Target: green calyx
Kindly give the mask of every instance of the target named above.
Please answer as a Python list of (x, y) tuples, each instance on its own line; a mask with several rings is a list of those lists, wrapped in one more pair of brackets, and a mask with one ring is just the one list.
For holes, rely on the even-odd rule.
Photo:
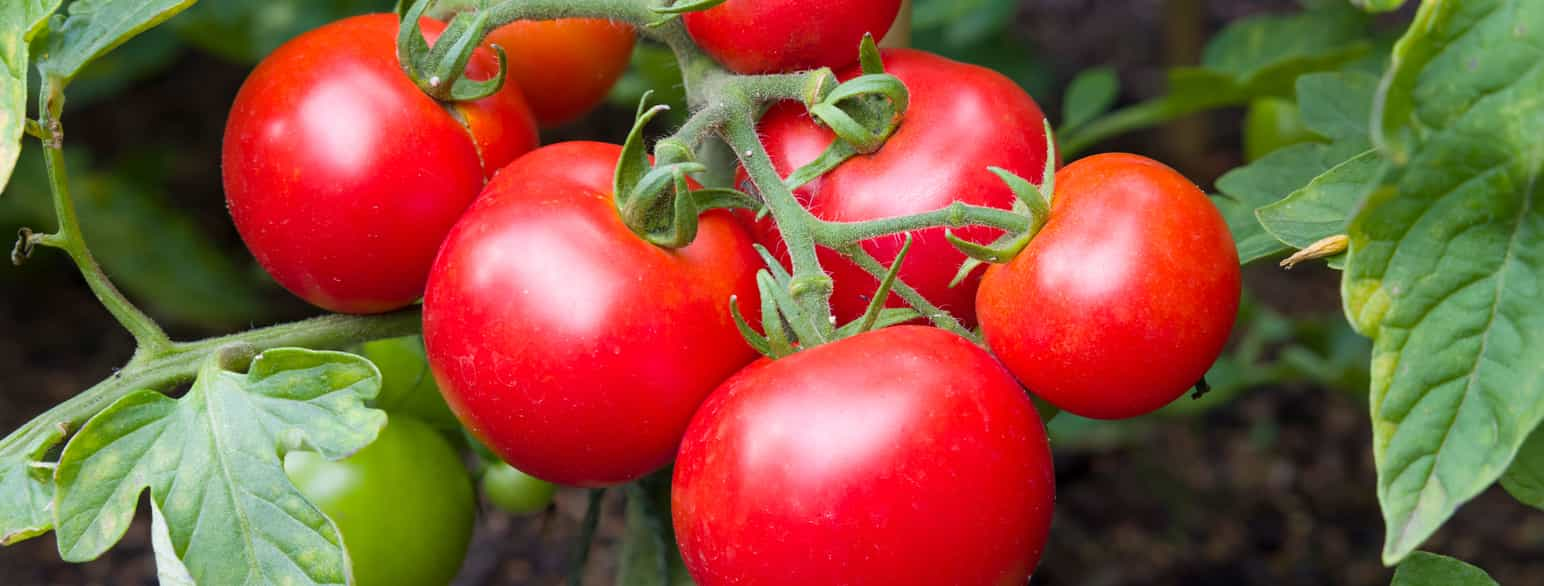
[(870, 154), (877, 151), (898, 127), (909, 104), (909, 93), (905, 85), (897, 78), (884, 72), (881, 57), (871, 35), (866, 35), (860, 49), (860, 57), (863, 75), (824, 91), (818, 88), (815, 95), (808, 96), (806, 105), (814, 118), (827, 127), (844, 143), (857, 153)]
[(718, 6), (728, 0), (691, 0), (680, 2), (671, 2), (671, 0), (664, 0), (669, 5), (651, 7), (650, 9), (656, 13), (670, 15), (677, 15), (686, 13), (706, 10)]
[(1029, 222), (1025, 230), (1005, 234), (987, 246), (964, 240), (946, 231), (946, 239), (969, 258), (965, 261), (949, 285), (956, 287), (978, 268), (987, 263), (1000, 264), (1009, 262), (1021, 252), (1049, 220), (1051, 196), (1054, 192), (1056, 159), (1055, 144), (1048, 119), (1045, 123), (1045, 135), (1047, 139), (1047, 149), (1045, 166), (1039, 186), (1005, 169), (994, 167), (988, 169), (1007, 184), (1016, 197), (1012, 211), (1028, 218)]
[(646, 106), (650, 96), (646, 94), (641, 102), (634, 125), (623, 145), (613, 180), (613, 192), (618, 211), (625, 224), (637, 235), (653, 244), (666, 248), (680, 248), (689, 244), (696, 238), (699, 214), (711, 209), (758, 209), (760, 202), (744, 193), (724, 188), (694, 189), (687, 176), (706, 171), (706, 166), (696, 161), (694, 151), (680, 139), (663, 139), (655, 148), (656, 160), (651, 162), (644, 140), (644, 128), (658, 115), (670, 109), (666, 105)]
[(498, 67), (498, 74), (486, 80), (476, 81), (465, 77), (466, 65), (493, 25), (487, 11), (461, 12), (454, 17), (431, 48), (423, 36), (421, 20), (435, 0), (417, 0), (403, 10), (403, 4), (398, 4), (401, 23), (397, 40), (397, 56), (404, 73), (426, 94), (442, 102), (474, 101), (496, 94), (503, 86), (507, 77), (507, 57), (502, 47), (494, 46)]

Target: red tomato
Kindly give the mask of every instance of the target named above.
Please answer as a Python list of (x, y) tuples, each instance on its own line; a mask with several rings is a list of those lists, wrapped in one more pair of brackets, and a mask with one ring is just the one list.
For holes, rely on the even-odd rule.
[(821, 584), (905, 586), (945, 584), (996, 585), (1024, 584), (1039, 560), (1052, 517), (1054, 487), (1053, 468), (1045, 431), (1026, 393), (989, 354), (954, 334), (930, 327), (900, 326), (871, 332), (751, 366), (724, 383), (702, 406), (687, 431), (674, 471), (672, 515), (682, 554), (693, 577), (703, 586)]
[[(883, 52), (886, 69), (907, 85), (912, 101), (899, 128), (877, 154), (855, 157), (795, 193), (818, 218), (835, 221), (861, 221), (933, 211), (956, 201), (1008, 209), (1016, 198), (1002, 180), (987, 170), (991, 166), (1002, 167), (1038, 184), (1043, 176), (1047, 149), (1043, 114), (1031, 97), (1011, 80), (990, 70), (919, 51), (900, 49)], [(933, 302), (973, 327), (975, 320), (974, 300), (979, 271), (954, 288), (948, 286), (966, 257), (949, 244), (942, 228), (914, 232), (915, 241), (899, 276)], [(786, 102), (770, 110), (759, 126), (777, 170), (785, 177), (819, 156), (834, 139), (830, 131), (814, 123), (800, 104)], [(878, 285), (877, 279), (832, 250), (820, 249), (821, 264), (834, 279), (833, 311), (844, 322), (861, 316)], [(884, 264), (893, 261), (904, 239), (896, 236), (865, 241), (864, 248)], [(787, 252), (770, 218), (756, 224), (757, 239), (788, 263)], [(999, 230), (974, 227), (954, 231), (961, 237), (986, 244), (1001, 234)], [(861, 72), (855, 67), (841, 73), (842, 80), (854, 77)], [(889, 306), (905, 306), (898, 296), (891, 295)]]
[(899, 12), (901, 0), (729, 0), (712, 9), (684, 14), (684, 22), (689, 33), (702, 49), (728, 68), (739, 73), (766, 73), (787, 72), (825, 67), (839, 68), (857, 61), (860, 42), (865, 34), (873, 34), (877, 40), (885, 35)]
[(1062, 409), (1087, 418), (1124, 419), (1154, 411), (1182, 395), (1202, 378), (1221, 352), (1233, 326), (1240, 296), (1240, 270), (1235, 245), (1223, 218), (1203, 192), (1176, 171), (1148, 158), (1125, 154), (1103, 154), (1076, 161), (1057, 173), (1050, 220), (1024, 251), (1010, 263), (989, 268), (976, 301), (986, 341), (1009, 369), (1033, 392)]
[(488, 34), (487, 43), (500, 45), (506, 52), (508, 60), (508, 79), (519, 86), (540, 124), (549, 127), (572, 121), (588, 112), (600, 103), (627, 68), (635, 40), (633, 28), (625, 24), (599, 19), (563, 19), (551, 21), (518, 21), (498, 28)]
[[(421, 297), (428, 270), (442, 238), (494, 170), (536, 145), (535, 125), (518, 90), (507, 89), (485, 99), (456, 105), (465, 124), (416, 88), (400, 69), (395, 53), (397, 19), (391, 14), (373, 14), (345, 19), (305, 33), (280, 47), (254, 70), (235, 99), (226, 127), (223, 149), (223, 178), (229, 208), (239, 233), (262, 266), (284, 287), (317, 306), (342, 313), (375, 313), (400, 308)], [(493, 55), (481, 50), (468, 65), (469, 77), (483, 79), (497, 71)], [(433, 38), (445, 25), (425, 19), (422, 27)]]
[(676, 251), (658, 248), (635, 236), (620, 219), (612, 199), (612, 176), (621, 148), (610, 144), (574, 142), (546, 147), (528, 154), (500, 172), (450, 232), (431, 273), (424, 306), (424, 334), (431, 366), (450, 406), (473, 433), (511, 465), (545, 480), (567, 485), (596, 486), (631, 481), (669, 462), (693, 412), (713, 388), (756, 356), (733, 324), (728, 305), (732, 295), (755, 308), (758, 259), (743, 228), (724, 211), (704, 214), (695, 242)]

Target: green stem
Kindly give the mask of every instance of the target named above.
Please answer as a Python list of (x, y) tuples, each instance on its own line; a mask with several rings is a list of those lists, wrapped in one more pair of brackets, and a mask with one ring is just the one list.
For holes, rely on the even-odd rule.
[(45, 129), (47, 136), (42, 142), (47, 173), (58, 225), (57, 232), (38, 238), (37, 243), (64, 250), (77, 266), (95, 296), (116, 320), (134, 336), (138, 346), (138, 352), (151, 355), (165, 353), (173, 344), (159, 325), (127, 299), (113, 284), (95, 259), (86, 243), (69, 190), (62, 146), (63, 133), (60, 117), (64, 101), (60, 86), (57, 81), (44, 77), (40, 91), (41, 127)]
[(789, 291), (803, 318), (811, 321), (810, 325), (820, 336), (815, 340), (800, 340), (805, 345), (815, 345), (829, 340), (834, 328), (829, 319), (831, 315), (830, 300), (833, 282), (820, 265), (816, 251), (815, 227), (820, 221), (799, 202), (778, 173), (757, 132), (755, 117), (747, 114), (729, 119), (724, 129), (723, 138), (735, 152), (747, 174), (757, 187), (774, 220), (791, 256), (793, 267)]
[(819, 244), (838, 249), (861, 241), (883, 236), (942, 226), (959, 227), (978, 225), (996, 228), (1011, 232), (1022, 232), (1029, 228), (1030, 220), (1024, 216), (1002, 209), (955, 202), (949, 206), (933, 211), (913, 215), (858, 222), (819, 222), (814, 228), (815, 239)]
[(244, 345), (260, 351), (280, 347), (339, 348), (366, 341), (414, 334), (421, 331), (421, 312), (416, 308), (393, 313), (371, 316), (331, 315), (193, 342), (172, 344), (159, 354), (137, 353), (125, 367), (106, 379), (30, 421), (0, 441), (0, 462), (27, 458), (40, 439), (59, 429), (76, 430), (93, 416), (123, 397), (141, 389), (163, 390), (191, 381), (208, 358), (231, 346)]
[[(935, 305), (913, 288), (900, 279), (896, 279), (892, 285), (891, 291), (901, 298), (938, 327), (955, 333), (979, 345), (984, 343), (978, 335), (966, 328), (951, 314)], [(881, 263), (860, 246), (854, 244), (838, 249), (841, 253), (877, 279), (883, 281), (889, 269)]]

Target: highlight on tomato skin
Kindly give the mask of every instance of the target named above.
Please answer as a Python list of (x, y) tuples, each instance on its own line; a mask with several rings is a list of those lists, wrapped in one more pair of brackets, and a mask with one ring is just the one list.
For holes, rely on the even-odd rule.
[(690, 35), (703, 50), (732, 72), (747, 74), (790, 72), (828, 67), (836, 69), (858, 62), (858, 46), (867, 33), (878, 39), (884, 36), (896, 19), (901, 7), (902, 0), (730, 0), (707, 10), (686, 13), (682, 18)]
[(1072, 162), (1056, 174), (1050, 219), (1025, 250), (1009, 263), (988, 268), (976, 297), (983, 333), (990, 348), (1031, 392), (1069, 413), (1096, 419), (1126, 419), (1154, 411), (1193, 389), (1220, 355), (1234, 324), (1242, 290), (1236, 246), (1221, 214), (1200, 189), (1173, 169), (1140, 155), (1100, 154)]
[(693, 578), (702, 586), (816, 584), (895, 586), (946, 584), (1023, 584), (1037, 565), (1049, 531), (1054, 499), (1054, 472), (1044, 428), (1027, 394), (991, 355), (957, 335), (932, 327), (898, 325), (811, 348), (780, 359), (759, 361), (720, 385), (695, 415), (683, 441), (673, 474), (672, 516), (683, 559)]
[(424, 303), (423, 331), (431, 367), (452, 410), (475, 436), (509, 464), (542, 480), (573, 486), (603, 486), (630, 482), (669, 463), (694, 410), (715, 386), (756, 357), (730, 316), (728, 299), (757, 300), (755, 273), (761, 264), (747, 232), (725, 211), (703, 214), (694, 242), (670, 251), (639, 238), (620, 218), (612, 195), (613, 175), (622, 148), (615, 144), (566, 142), (537, 149), (499, 172), (448, 235), (432, 270)]
[[(536, 146), (535, 124), (517, 88), (507, 88), (482, 100), (454, 105), (466, 121), (465, 125), (423, 93), (403, 74), (396, 57), (397, 20), (393, 14), (372, 14), (340, 20), (295, 37), (263, 60), (245, 81), (231, 108), (222, 146), (222, 175), (229, 211), (241, 237), (261, 265), (286, 289), (316, 306), (339, 313), (379, 313), (407, 306), (421, 297), (429, 267), (443, 237), (494, 170)], [(468, 65), (468, 77), (484, 77), (498, 71), (491, 51), (477, 51)], [(426, 19), (422, 25), (428, 37), (436, 36), (445, 24)]]

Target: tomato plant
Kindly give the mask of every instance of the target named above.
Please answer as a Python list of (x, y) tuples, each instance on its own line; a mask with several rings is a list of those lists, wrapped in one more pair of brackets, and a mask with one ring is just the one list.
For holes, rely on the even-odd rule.
[(451, 231), (431, 273), (424, 309), (424, 332), (430, 363), (452, 408), (473, 433), (510, 464), (544, 480), (578, 486), (613, 484), (635, 479), (669, 462), (694, 409), (715, 385), (754, 356), (729, 317), (729, 298), (756, 299), (752, 273), (757, 263), (748, 234), (723, 212), (704, 216), (695, 242), (675, 251), (658, 248), (636, 236), (620, 218), (612, 196), (612, 175), (622, 149), (602, 143), (562, 143), (535, 151), (501, 172)]
[(1243, 129), (1244, 151), (1245, 158), (1250, 161), (1258, 160), (1268, 154), (1292, 145), (1317, 140), (1317, 136), (1305, 126), (1296, 104), (1289, 100), (1271, 97), (1257, 99), (1251, 103), (1247, 111)]
[[(1031, 97), (1009, 79), (991, 70), (918, 51), (902, 49), (883, 52), (885, 70), (906, 84), (911, 96), (906, 120), (878, 153), (853, 159), (795, 192), (812, 213), (825, 220), (850, 222), (878, 219), (938, 210), (956, 202), (1002, 208), (1012, 207), (1015, 197), (1008, 185), (987, 169), (994, 166), (1027, 177), (1040, 178), (1046, 161), (1047, 142), (1042, 113)], [(980, 273), (951, 288), (951, 283), (966, 257), (945, 240), (943, 226), (915, 232), (916, 242), (900, 272), (900, 278), (916, 287), (923, 295), (970, 326), (975, 322), (974, 296)], [(815, 122), (798, 104), (785, 103), (768, 112), (759, 126), (776, 169), (785, 176), (817, 159), (834, 138), (833, 133)], [(863, 313), (879, 280), (831, 249), (820, 249), (821, 264), (834, 278), (833, 308), (838, 320), (852, 320)], [(900, 237), (883, 237), (863, 241), (862, 246), (880, 262), (892, 262), (902, 245)], [(773, 222), (766, 220), (754, 224), (758, 239), (787, 263), (790, 257)], [(971, 240), (988, 241), (1001, 232), (988, 227), (973, 226), (953, 230), (956, 235)], [(841, 73), (840, 78), (850, 79), (862, 73), (855, 66)], [(899, 297), (889, 298), (890, 306), (905, 306)], [(982, 127), (995, 129), (984, 137), (979, 131)]]
[[(397, 21), (389, 14), (352, 17), (308, 32), (280, 47), (254, 70), (235, 99), (226, 127), (222, 171), (231, 217), (254, 256), (282, 286), (317, 306), (346, 313), (374, 313), (399, 308), (421, 298), (428, 270), (441, 239), (492, 172), (536, 144), (535, 127), (518, 89), (506, 88), (489, 98), (455, 105), (455, 116), (421, 93), (401, 71), (395, 52)], [(473, 55), (468, 75), (485, 77), (498, 71), (489, 52)], [(422, 25), (432, 33), (445, 26), (430, 20)]]
[(1031, 391), (1065, 411), (1091, 418), (1125, 418), (1148, 413), (1174, 400), (1199, 382), (1220, 353), (1230, 334), (1239, 303), (1240, 276), (1236, 250), (1225, 221), (1202, 191), (1172, 169), (1142, 156), (1104, 153), (1074, 162), (1057, 173), (1049, 220), (1024, 251), (1009, 264), (988, 268), (976, 302), (986, 339), (993, 351)]
[(1024, 582), (1038, 561), (1051, 521), (1054, 481), (1045, 431), (1027, 395), (991, 356), (956, 335), (933, 328), (902, 326), (867, 333), (746, 369), (717, 389), (692, 421), (675, 468), (672, 511), (685, 562), (699, 584), (1007, 584)]
[(868, 33), (879, 39), (889, 30), (899, 11), (901, 0), (729, 0), (707, 10), (687, 13), (683, 18), (687, 29), (699, 46), (729, 69), (741, 73), (775, 73), (827, 67), (838, 68), (856, 61), (859, 42)]
[(394, 584), (425, 584), (448, 583), (458, 572), (470, 541), (476, 506), (470, 477), (452, 446), (430, 427), (408, 416), (393, 417), (373, 444), (346, 459), (332, 463), (311, 452), (292, 452), (285, 457), (285, 471), (305, 496), (313, 502), (337, 524), (349, 551), (355, 582), (363, 586)]
[(492, 30), (487, 37), (488, 43), (502, 47), (507, 55), (510, 80), (518, 85), (538, 122), (548, 127), (570, 122), (588, 112), (601, 102), (626, 69), (635, 43), (635, 35), (630, 25), (602, 19), (564, 19), (552, 21), (517, 21)]

